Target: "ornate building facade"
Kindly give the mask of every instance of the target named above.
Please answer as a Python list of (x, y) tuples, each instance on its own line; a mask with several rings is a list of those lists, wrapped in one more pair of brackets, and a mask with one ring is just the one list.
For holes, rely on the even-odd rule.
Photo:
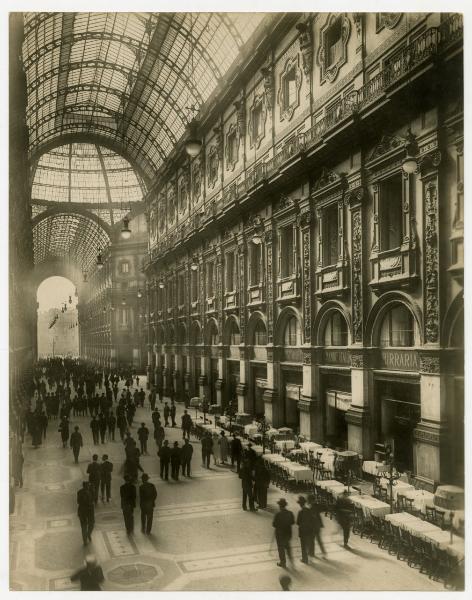
[(202, 121), (205, 144), (198, 158), (189, 159), (180, 145), (146, 195), (150, 248), (145, 262), (147, 359), (150, 380), (167, 395), (198, 395), (224, 408), (233, 400), (241, 412), (265, 416), (276, 426), (288, 425), (312, 440), (355, 450), (366, 459), (374, 456), (376, 444), (391, 444), (398, 463), (426, 481), (463, 482), (463, 160), (462, 17), (456, 14), (368, 13), (280, 14), (212, 103), (205, 104)]

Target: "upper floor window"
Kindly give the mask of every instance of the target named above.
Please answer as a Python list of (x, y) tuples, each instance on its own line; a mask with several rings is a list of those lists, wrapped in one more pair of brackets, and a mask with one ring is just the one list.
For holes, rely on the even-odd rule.
[(338, 241), (339, 235), (339, 213), (337, 204), (335, 204), (325, 209), (323, 216), (323, 266), (337, 265), (336, 264), (339, 258)]
[(123, 326), (127, 326), (129, 323), (129, 312), (128, 308), (125, 307), (120, 309), (120, 324)]
[(191, 334), (191, 341), (194, 345), (198, 345), (203, 343), (201, 328), (197, 322), (192, 323)]
[(211, 188), (216, 184), (218, 178), (219, 162), (218, 150), (216, 146), (213, 146), (210, 150), (208, 158), (208, 182)]
[(178, 285), (178, 302), (179, 306), (183, 306), (185, 303), (185, 279), (183, 274), (181, 274), (180, 276), (179, 274)]
[(251, 243), (249, 249), (250, 271), (250, 285), (259, 285), (262, 280), (262, 244), (257, 244)]
[(195, 303), (198, 299), (198, 271), (193, 271), (192, 269), (191, 274), (191, 301)]
[(348, 346), (348, 337), (346, 321), (343, 315), (338, 311), (331, 312), (331, 314), (326, 324), (324, 332), (324, 346)]
[(179, 190), (179, 211), (184, 213), (187, 208), (188, 200), (188, 184), (187, 180), (184, 176), (180, 181)]
[(294, 57), (290, 58), (286, 61), (284, 69), (280, 75), (278, 97), (278, 103), (280, 107), (280, 116), (281, 120), (285, 119), (290, 120), (295, 110), (299, 104), (299, 94), (301, 86), (302, 77), (298, 62), (300, 61), (297, 53)]
[(381, 182), (379, 189), (379, 219), (380, 251), (395, 249), (400, 247), (402, 243), (403, 233), (403, 176), (399, 174), (385, 181)]
[(130, 270), (130, 265), (128, 261), (122, 261), (120, 265), (120, 273), (124, 275), (125, 274), (129, 274)]
[(289, 317), (289, 318), (286, 324), (284, 334), (284, 346), (299, 346), (301, 342), (301, 335), (300, 326), (297, 318), (293, 315)]
[(267, 345), (267, 331), (265, 326), (262, 320), (259, 320), (256, 325), (254, 333), (254, 345), (259, 346), (263, 346)]
[(265, 124), (267, 113), (263, 94), (259, 94), (254, 97), (253, 103), (250, 109), (249, 115), (248, 130), (250, 142), (250, 147), (259, 147), (261, 142), (265, 135)]
[(381, 325), (380, 334), (380, 347), (411, 347), (415, 345), (415, 322), (412, 313), (401, 303), (390, 309), (384, 317)]
[(330, 67), (337, 63), (342, 55), (342, 28), (341, 19), (339, 16), (331, 25), (327, 31), (326, 38), (327, 66)]
[(329, 14), (325, 23), (321, 29), (319, 37), (320, 43), (317, 53), (317, 62), (320, 68), (320, 83), (333, 82), (336, 78), (340, 69), (347, 61), (347, 47), (351, 29), (351, 23), (349, 18), (343, 13), (334, 14)]
[(239, 345), (241, 342), (240, 330), (238, 324), (233, 320), (232, 320), (230, 332), (229, 341), (230, 345)]
[(238, 161), (239, 145), (239, 138), (238, 134), (237, 125), (233, 123), (230, 127), (227, 134), (226, 139), (226, 170), (233, 170), (235, 166)]
[(214, 297), (214, 262), (210, 262), (206, 264), (206, 288), (207, 298), (211, 298)]
[(291, 225), (281, 229), (279, 236), (280, 245), (279, 248), (279, 271), (282, 278), (291, 276), (295, 270), (295, 228)]
[(234, 291), (236, 287), (235, 284), (235, 252), (227, 252), (225, 259), (225, 288), (226, 292), (230, 292)]
[(216, 325), (212, 320), (211, 323), (209, 335), (209, 345), (212, 346), (217, 346), (218, 344), (218, 329)]

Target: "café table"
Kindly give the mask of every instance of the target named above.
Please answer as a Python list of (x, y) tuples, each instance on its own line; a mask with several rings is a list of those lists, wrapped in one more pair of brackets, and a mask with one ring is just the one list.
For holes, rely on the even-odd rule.
[(329, 480), (317, 480), (316, 484), (322, 489), (327, 490), (329, 486), (341, 486), (345, 485), (343, 483), (333, 479)]
[[(407, 490), (415, 490), (414, 486), (406, 482), (400, 480), (396, 480), (393, 486), (392, 493), (393, 499), (396, 500), (398, 493), (403, 494)], [(390, 487), (389, 483), (387, 479), (382, 477), (379, 482), (380, 486), (385, 489), (390, 493)]]
[(288, 461), (278, 463), (280, 467), (291, 475), (297, 482), (306, 481), (313, 481), (314, 477), (314, 473), (308, 467), (295, 463)]
[(354, 495), (349, 499), (355, 506), (359, 506), (363, 511), (364, 515), (368, 517), (372, 515), (374, 516), (383, 517), (390, 512), (390, 505), (370, 496), (366, 495)]
[(444, 533), (440, 528), (433, 524), (408, 513), (403, 512), (397, 513), (397, 517), (393, 519), (392, 516), (387, 516), (386, 519), (394, 523), (394, 524), (407, 531), (414, 536), (424, 539), (424, 535), (429, 532), (440, 532)]
[(265, 461), (273, 464), (278, 463), (289, 462), (287, 461), (286, 461), (285, 457), (279, 454), (273, 454), (269, 453), (262, 456)]
[(258, 428), (257, 424), (249, 424), (244, 426), (244, 431), (246, 435), (250, 436), (255, 434), (258, 432)]
[(282, 451), (289, 450), (293, 449), (295, 446), (295, 441), (293, 440), (278, 440), (276, 441), (275, 442), (275, 446)]
[(451, 555), (455, 556), (459, 560), (463, 560), (465, 555), (465, 546), (464, 539), (455, 537), (452, 543), (445, 546), (445, 550)]
[(410, 513), (406, 512), (401, 512), (397, 513), (387, 514), (384, 519), (389, 521), (395, 525), (401, 527), (403, 523), (410, 521), (415, 522), (419, 519)]
[(301, 442), (300, 444), (301, 450), (302, 448), (305, 452), (309, 452), (312, 451), (315, 453), (321, 449), (323, 448), (323, 446), (314, 442)]
[(320, 459), (320, 461), (324, 462), (324, 468), (329, 469), (332, 473), (334, 470), (334, 464), (336, 456), (336, 451), (329, 449), (325, 449), (316, 452), (316, 456)]
[(420, 511), (422, 514), (426, 514), (426, 506), (431, 506), (434, 501), (434, 494), (426, 490), (408, 489), (401, 489), (398, 493), (403, 496), (407, 499), (413, 501), (412, 504), (413, 508)]
[(363, 472), (374, 476), (377, 476), (379, 470), (385, 470), (386, 466), (382, 463), (377, 461), (363, 461), (362, 468)]

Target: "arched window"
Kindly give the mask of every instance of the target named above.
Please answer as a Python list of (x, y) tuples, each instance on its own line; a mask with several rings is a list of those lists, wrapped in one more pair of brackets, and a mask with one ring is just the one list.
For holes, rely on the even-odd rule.
[(191, 339), (193, 345), (198, 345), (202, 344), (202, 336), (200, 327), (198, 323), (194, 322), (192, 325), (191, 334), (192, 332)]
[(296, 317), (292, 315), (289, 318), (286, 324), (284, 334), (284, 346), (299, 346), (301, 342), (301, 337), (300, 326), (298, 321)]
[(181, 323), (178, 328), (178, 338), (177, 343), (181, 345), (185, 344), (187, 343), (186, 336), (187, 338), (186, 332), (187, 334), (185, 324)]
[(405, 306), (398, 304), (389, 310), (383, 319), (380, 332), (380, 347), (411, 347), (415, 345), (415, 322), (412, 313)]
[(170, 344), (174, 344), (175, 342), (175, 331), (173, 326), (170, 326), (168, 330), (168, 343)]
[(218, 344), (218, 330), (216, 325), (214, 321), (210, 321), (210, 326), (208, 342), (210, 346), (217, 346)]
[(234, 320), (232, 320), (230, 332), (230, 345), (239, 345), (241, 342), (240, 330), (238, 325), (237, 324)]
[(348, 346), (348, 338), (347, 325), (344, 317), (340, 311), (336, 310), (331, 313), (325, 327), (324, 334), (324, 346)]
[(254, 345), (259, 346), (263, 346), (267, 345), (267, 331), (263, 321), (259, 320), (256, 325), (254, 332)]

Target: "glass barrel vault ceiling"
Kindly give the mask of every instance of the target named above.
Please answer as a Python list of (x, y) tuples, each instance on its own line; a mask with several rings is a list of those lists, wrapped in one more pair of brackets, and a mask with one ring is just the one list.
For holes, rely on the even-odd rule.
[[(109, 146), (123, 149), (145, 176), (151, 178), (184, 133), (187, 119), (187, 107), (195, 103), (201, 106), (213, 94), (251, 36), (267, 16), (261, 13), (28, 13), (25, 17), (25, 37), (23, 52), (28, 94), (27, 121), (29, 129), (31, 156), (38, 156), (56, 140), (66, 135), (93, 135), (104, 138)], [(190, 38), (194, 44), (193, 75), (190, 71)]]

